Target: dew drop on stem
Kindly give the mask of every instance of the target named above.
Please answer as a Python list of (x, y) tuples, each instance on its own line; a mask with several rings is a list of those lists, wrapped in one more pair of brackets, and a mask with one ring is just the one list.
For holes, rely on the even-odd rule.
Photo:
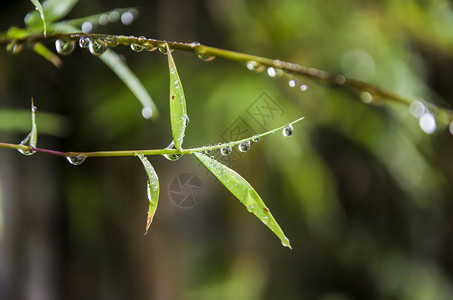
[(215, 56), (212, 56), (201, 54), (196, 55), (198, 56), (198, 58), (202, 60), (207, 62), (211, 61), (215, 59)]
[(286, 126), (285, 126), (282, 131), (283, 136), (288, 137), (292, 135), (294, 131), (294, 129), (292, 125), (290, 124)]
[[(31, 136), (32, 135), (28, 134), (25, 139), (21, 141), (20, 145), (23, 146), (29, 146), (30, 144), (30, 140)], [(35, 153), (37, 151), (32, 151), (28, 150), (18, 149), (19, 152), (24, 155), (29, 156)]]
[(259, 136), (258, 135), (254, 135), (252, 141), (256, 143), (257, 142), (259, 141)]
[(142, 51), (144, 47), (142, 45), (138, 44), (131, 44), (131, 46), (130, 46), (132, 50), (136, 52), (140, 52)]
[[(163, 156), (167, 159), (171, 161), (175, 161), (181, 158), (182, 156), (182, 154), (163, 154)], [(173, 140), (166, 148), (167, 149), (176, 149), (175, 145)]]
[(228, 156), (232, 151), (232, 147), (231, 146), (227, 146), (225, 147), (220, 149), (220, 153), (224, 156)]
[(248, 61), (246, 65), (248, 70), (258, 72), (262, 72), (265, 68), (264, 66), (254, 61)]
[(89, 49), (90, 53), (96, 56), (99, 56), (105, 52), (107, 48), (107, 46), (105, 42), (95, 39), (91, 39), (89, 45)]
[(81, 164), (85, 161), (86, 157), (85, 155), (77, 155), (75, 156), (68, 156), (66, 157), (70, 164), (77, 166)]
[(70, 41), (59, 39), (55, 42), (56, 51), (61, 55), (68, 55), (72, 53), (74, 51), (75, 47), (75, 41), (71, 40)]
[(239, 151), (242, 152), (246, 152), (251, 148), (251, 144), (250, 141), (247, 141), (240, 143), (238, 146)]
[(79, 47), (82, 48), (87, 48), (89, 46), (90, 40), (88, 37), (81, 37), (79, 40)]

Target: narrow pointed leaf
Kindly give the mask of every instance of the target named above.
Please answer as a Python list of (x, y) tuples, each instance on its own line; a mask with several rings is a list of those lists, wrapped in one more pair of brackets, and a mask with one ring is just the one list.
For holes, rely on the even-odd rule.
[(233, 170), (229, 168), (217, 161), (201, 153), (194, 153), (197, 157), (219, 180), (224, 186), (246, 206), (248, 210), (254, 214), (270, 229), (280, 238), (282, 245), (291, 248), (289, 241), (276, 221), (260, 197), (250, 184), (246, 180)]
[(143, 107), (142, 113), (145, 118), (151, 118), (153, 119), (159, 116), (156, 106), (153, 101), (151, 97), (143, 85), (137, 77), (112, 49), (107, 49), (107, 51), (99, 57), (126, 85), (132, 92), (141, 103)]
[(147, 190), (149, 202), (147, 221), (145, 230), (145, 234), (147, 233), (149, 228), (151, 224), (158, 205), (159, 189), (159, 181), (156, 173), (150, 162), (148, 160), (143, 154), (137, 154), (141, 161), (143, 165), (148, 176)]
[[(45, 0), (42, 5), (42, 9), (48, 23), (59, 20), (66, 16), (78, 2), (78, 0)], [(36, 12), (31, 12), (26, 16), (25, 20), (26, 26), (31, 27), (38, 26), (40, 21), (40, 13)], [(33, 3), (35, 1), (31, 0)]]
[(167, 53), (169, 66), (170, 80), (170, 111), (172, 134), (174, 141), (175, 147), (180, 150), (182, 149), (182, 145), (185, 131), (185, 127), (187, 126), (188, 120), (184, 91), (178, 74), (176, 66), (172, 57), (171, 52), (167, 44)]
[(61, 67), (62, 63), (62, 61), (59, 56), (55, 55), (54, 53), (41, 43), (36, 43), (33, 48), (33, 51), (41, 56), (50, 62), (55, 66), (58, 68)]
[(40, 2), (37, 0), (30, 0), (38, 11), (43, 23), (43, 34), (45, 37), (47, 32), (46, 25), (46, 21), (43, 9)]

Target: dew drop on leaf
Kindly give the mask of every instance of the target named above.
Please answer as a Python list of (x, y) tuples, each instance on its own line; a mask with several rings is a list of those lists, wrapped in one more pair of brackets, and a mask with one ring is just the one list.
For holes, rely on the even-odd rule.
[(69, 163), (76, 166), (81, 164), (85, 161), (86, 157), (85, 155), (78, 155), (74, 156), (68, 156), (66, 157), (69, 162)]
[(232, 151), (232, 147), (231, 146), (227, 146), (225, 147), (220, 149), (220, 153), (224, 156), (228, 156)]
[[(167, 159), (171, 161), (174, 161), (179, 160), (182, 156), (182, 154), (163, 154), (163, 156)], [(173, 140), (166, 148), (167, 149), (176, 149), (174, 142)]]
[(292, 135), (294, 131), (294, 129), (292, 125), (291, 124), (287, 125), (287, 126), (283, 128), (282, 132), (283, 136), (288, 137)]
[(240, 143), (238, 146), (239, 151), (242, 152), (246, 152), (250, 149), (251, 145), (250, 141), (247, 141)]
[(68, 55), (72, 53), (74, 51), (75, 47), (75, 41), (68, 41), (60, 39), (57, 39), (55, 43), (56, 51), (61, 55)]
[(107, 47), (106, 43), (96, 39), (91, 39), (89, 45), (89, 49), (90, 53), (96, 56), (100, 56), (102, 54), (106, 51)]

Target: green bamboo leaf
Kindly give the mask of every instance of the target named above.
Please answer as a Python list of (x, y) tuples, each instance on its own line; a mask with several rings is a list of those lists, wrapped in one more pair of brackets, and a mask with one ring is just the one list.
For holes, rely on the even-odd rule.
[(46, 27), (46, 21), (43, 9), (40, 2), (37, 0), (30, 0), (38, 11), (41, 19), (42, 19), (43, 25), (43, 34), (45, 37), (47, 32)]
[(246, 180), (233, 170), (229, 168), (217, 161), (201, 153), (194, 153), (197, 157), (219, 180), (223, 185), (247, 207), (248, 211), (254, 214), (270, 229), (280, 238), (283, 246), (291, 248), (289, 240), (285, 235), (280, 227), (260, 197), (251, 185)]
[(151, 224), (158, 205), (159, 189), (159, 181), (156, 173), (150, 162), (148, 160), (142, 153), (135, 154), (139, 157), (143, 165), (148, 176), (147, 190), (149, 202), (147, 221), (145, 230), (145, 234), (147, 233), (149, 228)]
[(143, 105), (142, 114), (147, 119), (151, 118), (153, 119), (159, 116), (156, 106), (153, 101), (151, 97), (143, 85), (137, 77), (112, 49), (107, 49), (99, 58), (121, 79)]
[[(21, 141), (20, 145), (25, 146), (29, 146), (35, 148), (37, 143), (37, 130), (35, 114), (36, 110), (33, 99), (31, 101), (31, 111), (32, 127), (31, 131), (24, 140)], [(18, 151), (23, 154), (28, 156), (33, 154), (37, 151), (32, 151), (19, 149)]]
[(170, 80), (170, 112), (172, 133), (174, 141), (175, 147), (179, 150), (181, 150), (186, 126), (188, 125), (189, 119), (187, 115), (186, 105), (184, 93), (182, 85), (178, 74), (177, 69), (171, 54), (170, 48), (167, 43), (167, 53), (169, 66)]
[[(78, 2), (78, 0), (47, 0), (43, 2), (42, 8), (43, 14), (45, 14), (47, 23), (50, 23), (54, 21), (59, 20), (66, 16)], [(30, 12), (25, 18), (25, 22), (28, 27), (33, 27), (39, 25), (40, 19), (41, 11), (38, 12)], [(37, 0), (30, 0), (34, 3)]]

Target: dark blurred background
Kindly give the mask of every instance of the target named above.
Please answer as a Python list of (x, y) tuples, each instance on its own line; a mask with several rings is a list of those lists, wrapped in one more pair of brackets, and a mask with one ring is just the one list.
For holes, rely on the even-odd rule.
[[(173, 162), (161, 157), (149, 157), (160, 178), (161, 194), (156, 215), (147, 236), (143, 236), (147, 210), (146, 175), (138, 158), (92, 158), (76, 168), (60, 157), (41, 154), (26, 157), (13, 150), (0, 149), (0, 299), (309, 299), (332, 300), (367, 299), (453, 299), (453, 137), (444, 123), (437, 122), (437, 130), (428, 136), (405, 106), (390, 104), (372, 105), (363, 103), (356, 94), (301, 78), (308, 88), (305, 92), (289, 87), (287, 80), (248, 71), (245, 66), (218, 58), (206, 63), (192, 53), (177, 51), (173, 53), (184, 88), (191, 122), (186, 132), (185, 145), (192, 147), (218, 142), (243, 125), (253, 132), (268, 130), (306, 115), (290, 139), (277, 134), (262, 139), (245, 155), (234, 154), (224, 162), (238, 172), (254, 186), (292, 242), (293, 251), (281, 246), (279, 240), (190, 155)], [(136, 7), (140, 13), (129, 26), (119, 22), (93, 28), (93, 32), (122, 34), (199, 43), (294, 62), (367, 81), (413, 99), (426, 100), (445, 107), (453, 107), (453, 40), (453, 12), (450, 1), (357, 1), (238, 0), (224, 1), (81, 1), (66, 18), (78, 18), (121, 7)], [(0, 142), (20, 143), (30, 129), (29, 105), (32, 96), (38, 108), (39, 147), (67, 151), (82, 151), (165, 148), (171, 140), (168, 104), (168, 69), (166, 57), (157, 51), (136, 53), (121, 45), (115, 49), (138, 76), (158, 106), (160, 117), (154, 121), (143, 119), (140, 104), (120, 80), (100, 60), (81, 48), (63, 59), (64, 65), (59, 69), (28, 49), (14, 55), (0, 49)], [(199, 204), (181, 208), (171, 197), (171, 181), (183, 172), (198, 176), (204, 189)], [(23, 26), (23, 16), (34, 8), (29, 1), (3, 1), (0, 7), (0, 29), (5, 32), (11, 25)], [(253, 112), (267, 107), (263, 102), (275, 107), (274, 116), (258, 117)], [(191, 193), (186, 184), (181, 193)]]

